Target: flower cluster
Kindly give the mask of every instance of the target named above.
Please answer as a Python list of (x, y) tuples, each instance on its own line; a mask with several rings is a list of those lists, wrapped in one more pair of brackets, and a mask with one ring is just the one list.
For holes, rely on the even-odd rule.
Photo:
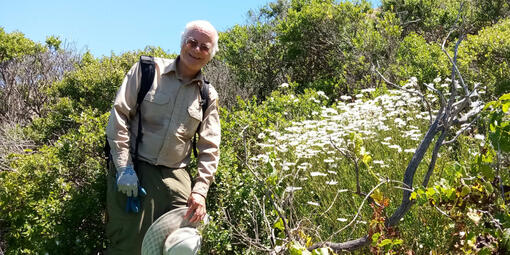
[[(349, 142), (349, 134), (354, 133), (360, 134), (365, 139), (371, 139), (390, 149), (399, 153), (403, 152), (408, 153), (414, 152), (415, 148), (404, 148), (392, 141), (403, 138), (419, 142), (424, 132), (417, 127), (418, 123), (426, 123), (430, 118), (429, 112), (423, 112), (419, 110), (422, 106), (421, 100), (402, 90), (392, 90), (383, 95), (370, 99), (370, 95), (374, 90), (365, 90), (354, 99), (348, 96), (342, 96), (342, 101), (338, 101), (333, 107), (323, 107), (318, 120), (308, 120), (297, 122), (281, 131), (269, 130), (259, 134), (258, 138), (263, 141), (258, 144), (266, 153), (260, 154), (250, 159), (256, 162), (266, 163), (270, 160), (269, 153), (283, 154), (291, 151), (295, 158), (293, 164), (300, 170), (312, 169), (310, 162), (315, 158), (323, 158), (322, 162), (332, 165), (341, 157), (335, 149), (333, 144), (338, 147), (346, 148)], [(276, 157), (275, 161), (280, 161), (283, 171), (289, 169), (288, 157)], [(313, 177), (328, 175), (315, 170), (309, 174)], [(381, 159), (373, 162), (383, 167), (387, 166)], [(398, 138), (392, 140), (392, 136)]]

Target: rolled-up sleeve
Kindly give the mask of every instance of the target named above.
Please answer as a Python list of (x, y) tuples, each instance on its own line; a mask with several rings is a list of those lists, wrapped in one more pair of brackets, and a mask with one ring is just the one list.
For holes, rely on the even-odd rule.
[(197, 149), (199, 150), (198, 159), (198, 174), (195, 180), (195, 184), (192, 191), (193, 193), (197, 193), (205, 197), (206, 197), (210, 185), (214, 180), (214, 174), (217, 168), (220, 155), (219, 149), (221, 137), (221, 130), (219, 114), (218, 95), (215, 89), (210, 85), (210, 100), (209, 105), (205, 113), (205, 115), (199, 131), (200, 138), (197, 142)]
[(130, 144), (129, 124), (131, 119), (134, 115), (136, 110), (136, 98), (140, 79), (141, 78), (138, 61), (126, 75), (118, 91), (110, 114), (106, 132), (107, 139), (111, 149), (110, 152), (111, 153), (113, 162), (117, 168), (132, 165), (132, 162), (129, 150)]

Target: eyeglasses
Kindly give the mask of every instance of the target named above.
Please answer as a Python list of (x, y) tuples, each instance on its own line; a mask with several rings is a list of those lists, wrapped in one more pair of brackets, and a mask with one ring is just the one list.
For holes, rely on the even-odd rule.
[(194, 49), (194, 47), (195, 49), (198, 45), (200, 50), (200, 51), (209, 53), (210, 51), (210, 46), (204, 43), (201, 43), (199, 46), (199, 43), (196, 39), (192, 38), (188, 38), (186, 41), (186, 45)]

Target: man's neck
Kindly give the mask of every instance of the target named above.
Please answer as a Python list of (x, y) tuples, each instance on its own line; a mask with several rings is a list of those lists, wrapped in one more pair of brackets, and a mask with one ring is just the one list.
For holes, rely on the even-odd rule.
[(188, 68), (183, 64), (179, 62), (181, 61), (177, 61), (177, 70), (179, 74), (179, 75), (184, 82), (188, 82), (194, 78), (198, 74), (200, 70), (192, 70)]

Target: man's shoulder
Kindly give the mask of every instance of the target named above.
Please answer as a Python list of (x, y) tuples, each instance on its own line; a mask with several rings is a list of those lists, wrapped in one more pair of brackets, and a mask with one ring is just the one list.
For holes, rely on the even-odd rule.
[(162, 74), (165, 73), (169, 72), (171, 70), (175, 69), (175, 67), (173, 67), (173, 62), (174, 64), (175, 59), (164, 58), (158, 57), (154, 57), (154, 61), (159, 68)]
[(157, 61), (164, 63), (168, 63), (170, 64), (174, 62), (176, 60), (174, 59), (166, 58), (158, 57), (154, 57), (154, 60)]
[(162, 65), (163, 66), (168, 66), (172, 64), (175, 60), (175, 59), (164, 58), (158, 57), (154, 57), (154, 61), (157, 63)]

